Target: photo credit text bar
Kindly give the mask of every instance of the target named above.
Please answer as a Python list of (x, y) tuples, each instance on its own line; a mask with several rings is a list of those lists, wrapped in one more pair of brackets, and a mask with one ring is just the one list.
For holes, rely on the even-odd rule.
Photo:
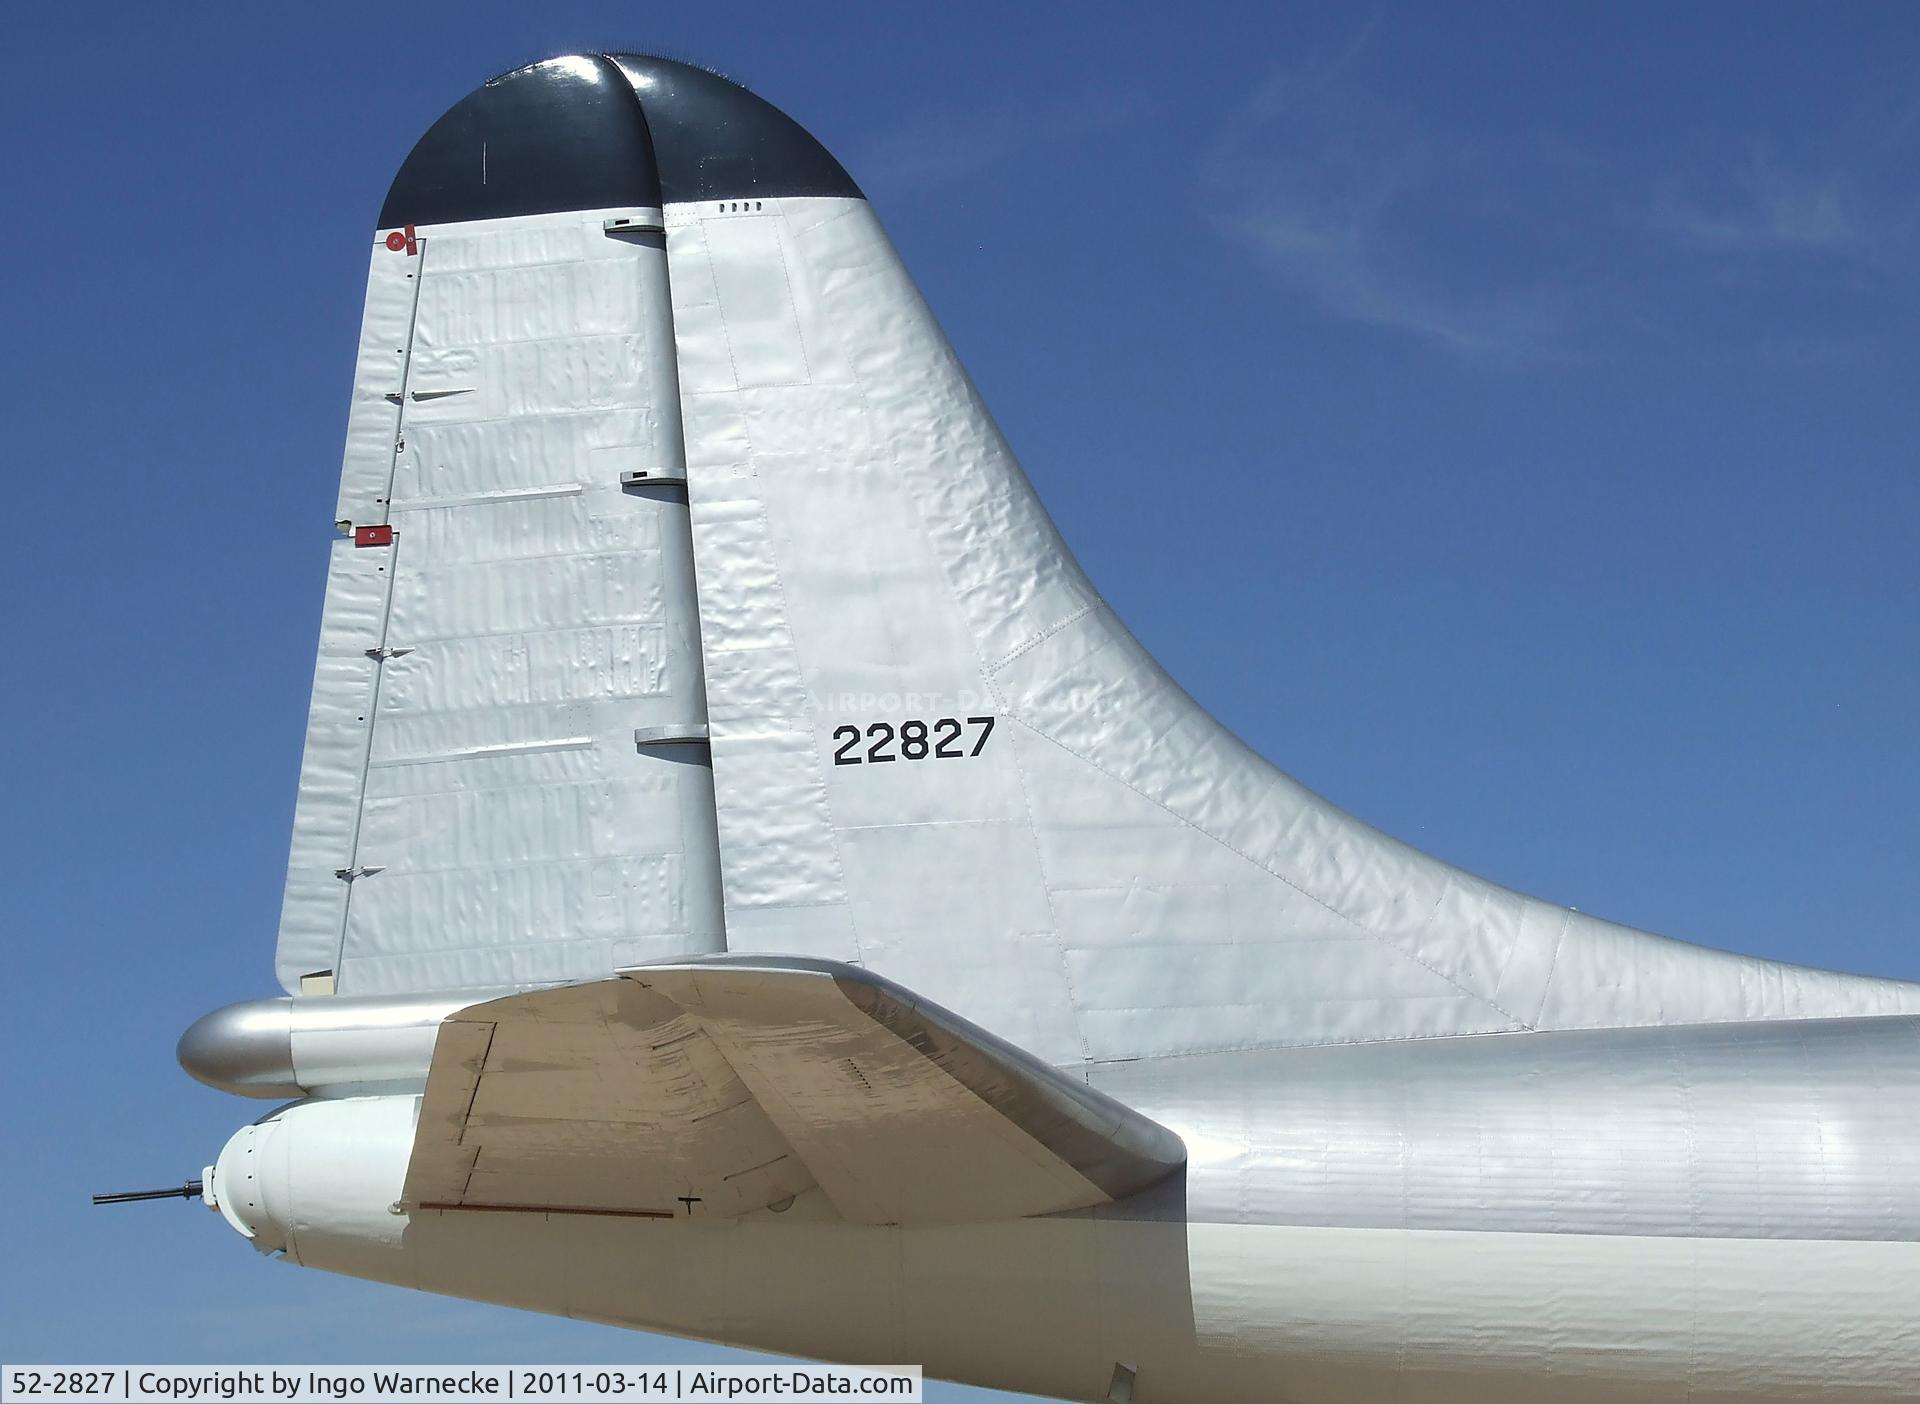
[(922, 1366), (843, 1366), (798, 1363), (777, 1365), (169, 1365), (97, 1366), (65, 1364), (0, 1366), (0, 1403), (95, 1400), (105, 1404), (397, 1404), (430, 1401), (504, 1401), (508, 1404), (584, 1404), (614, 1401), (649, 1404), (796, 1404), (802, 1401), (886, 1401), (921, 1404), (923, 1379)]

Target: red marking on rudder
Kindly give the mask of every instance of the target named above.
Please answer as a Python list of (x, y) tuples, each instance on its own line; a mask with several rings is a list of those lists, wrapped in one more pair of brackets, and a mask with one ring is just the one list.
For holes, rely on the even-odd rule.
[(399, 252), (403, 250), (410, 256), (418, 255), (418, 245), (414, 226), (408, 224), (402, 229), (391, 232), (385, 237), (384, 244), (390, 251)]
[(354, 530), (354, 543), (356, 547), (371, 547), (392, 545), (394, 537), (394, 527), (388, 523), (375, 525), (357, 526)]

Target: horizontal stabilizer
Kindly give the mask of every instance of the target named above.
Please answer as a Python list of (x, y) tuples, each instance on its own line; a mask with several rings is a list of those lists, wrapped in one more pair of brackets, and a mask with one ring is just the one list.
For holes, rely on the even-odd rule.
[(634, 967), (618, 978), (517, 995), (464, 1009), (444, 1023), (436, 1045), (406, 1187), (411, 1207), (731, 1217), (788, 1205), (816, 1187), (841, 1218), (867, 1224), (1011, 1219), (1089, 1207), (1124, 1197), (1163, 1179), (1184, 1162), (1184, 1146), (1172, 1132), (977, 1027), (862, 968), (831, 962), (730, 955)]

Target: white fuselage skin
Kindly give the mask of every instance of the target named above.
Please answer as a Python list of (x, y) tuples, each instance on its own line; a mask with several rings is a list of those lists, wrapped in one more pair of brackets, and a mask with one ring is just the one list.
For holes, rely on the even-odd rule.
[[(213, 1187), (224, 1213), (261, 1248), (328, 1271), (611, 1324), (837, 1361), (922, 1363), (933, 1376), (1076, 1399), (1106, 1398), (1117, 1364), (1137, 1371), (1134, 1400), (1211, 1404), (1251, 1400), (1346, 1401), (1911, 1399), (1920, 1376), (1920, 1243), (1894, 1240), (1911, 1211), (1911, 1133), (1900, 1117), (1873, 1131), (1845, 1067), (1911, 1070), (1915, 1032), (1905, 1019), (1787, 1025), (1756, 1050), (1751, 1033), (1693, 1048), (1667, 1030), (1441, 1041), (1401, 1067), (1444, 1071), (1394, 1088), (1396, 1050), (1329, 1049), (1136, 1063), (1095, 1080), (1182, 1135), (1191, 1159), (1177, 1180), (1109, 1209), (1012, 1222), (915, 1227), (847, 1224), (815, 1189), (787, 1208), (729, 1220), (515, 1212), (409, 1212), (401, 1205), (418, 1101), (407, 1094), (303, 1101), (240, 1133), (222, 1154)], [(1765, 1065), (1771, 1048), (1816, 1050), (1803, 1082), (1786, 1086), (1745, 1135), (1729, 1128), (1742, 1089), (1718, 1096), (1712, 1064)], [(1686, 1066), (1688, 1112), (1667, 1118), (1672, 1088), (1654, 1070)], [(1717, 1141), (1727, 1154), (1692, 1153), (1676, 1174), (1667, 1138)], [(1831, 1108), (1823, 1134), (1806, 1141), (1794, 1129), (1817, 1100)], [(1529, 1141), (1509, 1133), (1543, 1109), (1549, 1122)], [(1808, 1205), (1827, 1230), (1792, 1227)]]

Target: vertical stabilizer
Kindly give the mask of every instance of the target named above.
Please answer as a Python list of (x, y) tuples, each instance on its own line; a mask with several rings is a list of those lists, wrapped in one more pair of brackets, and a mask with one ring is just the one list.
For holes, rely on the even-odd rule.
[(587, 979), (645, 958), (727, 949), (862, 963), (1058, 1064), (1270, 1046), (1549, 1029), (1920, 1011), (1920, 988), (1747, 959), (1622, 928), (1501, 888), (1380, 834), (1299, 785), (1220, 727), (1130, 637), (1076, 565), (855, 183), (803, 127), (742, 87), (685, 64), (623, 53), (557, 59), (498, 78), (454, 108), (416, 147), (391, 194), (374, 254), (339, 516), (356, 537), (335, 549), (281, 941), (281, 978), (366, 993)]

